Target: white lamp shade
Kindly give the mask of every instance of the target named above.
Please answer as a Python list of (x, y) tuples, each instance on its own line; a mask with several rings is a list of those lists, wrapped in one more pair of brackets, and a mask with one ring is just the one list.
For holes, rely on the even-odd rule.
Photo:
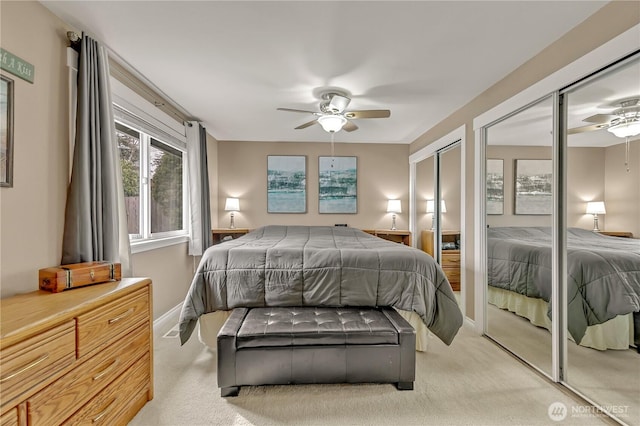
[(324, 130), (328, 132), (339, 132), (346, 123), (347, 119), (340, 115), (323, 115), (325, 116), (320, 116), (317, 120)]
[(237, 198), (226, 198), (225, 209), (225, 211), (240, 211), (239, 206), (239, 199)]
[(612, 133), (617, 137), (623, 138), (628, 137), (635, 136), (640, 134), (640, 121), (637, 120), (633, 121), (626, 121), (616, 125), (609, 127), (607, 130)]
[(390, 213), (400, 213), (402, 212), (401, 207), (401, 200), (393, 199), (389, 199), (391, 200), (388, 200), (387, 212)]
[(606, 212), (605, 205), (603, 201), (596, 201), (594, 202), (588, 202), (587, 204), (586, 213), (589, 214), (606, 214)]
[[(427, 200), (427, 207), (426, 212), (429, 213), (434, 213), (434, 200)], [(441, 210), (440, 208), (441, 213), (446, 213), (446, 205), (444, 200), (441, 200)]]

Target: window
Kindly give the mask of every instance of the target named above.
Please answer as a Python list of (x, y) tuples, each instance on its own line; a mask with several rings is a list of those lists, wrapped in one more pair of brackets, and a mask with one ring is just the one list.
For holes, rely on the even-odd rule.
[(185, 175), (185, 150), (176, 143), (170, 143), (133, 124), (116, 119), (116, 128), (123, 182), (129, 234), (132, 242), (182, 235), (187, 233)]

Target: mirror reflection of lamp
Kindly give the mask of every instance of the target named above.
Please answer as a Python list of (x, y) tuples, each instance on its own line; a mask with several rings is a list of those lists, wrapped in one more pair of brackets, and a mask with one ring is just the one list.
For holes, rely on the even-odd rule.
[[(435, 222), (433, 217), (434, 209), (434, 200), (429, 200), (428, 198), (427, 202), (426, 213), (428, 214), (432, 214), (432, 228), (430, 229), (434, 229), (435, 225)], [(441, 205), (440, 212), (442, 213), (446, 213), (446, 205), (444, 199), (441, 200)]]
[(225, 211), (230, 211), (230, 224), (229, 228), (231, 229), (235, 229), (234, 218), (234, 211), (240, 211), (239, 206), (239, 199), (237, 198), (226, 198), (225, 209)]
[(391, 230), (396, 230), (396, 213), (400, 213), (402, 212), (401, 207), (401, 200), (393, 199), (388, 199), (387, 213), (393, 213)]
[(599, 232), (598, 221), (598, 214), (606, 214), (605, 205), (603, 201), (596, 201), (587, 203), (586, 214), (592, 214), (594, 218), (594, 225), (593, 232)]

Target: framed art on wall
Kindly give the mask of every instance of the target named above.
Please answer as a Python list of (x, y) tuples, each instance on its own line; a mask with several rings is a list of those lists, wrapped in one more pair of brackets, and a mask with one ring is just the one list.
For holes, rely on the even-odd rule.
[(341, 157), (319, 156), (319, 213), (332, 213), (353, 214), (357, 213), (357, 157), (347, 156)]
[(548, 159), (520, 159), (515, 161), (515, 214), (526, 215), (550, 215), (552, 211), (552, 160)]
[(267, 158), (267, 209), (268, 213), (306, 213), (306, 156), (295, 156), (289, 155), (281, 156), (269, 155)]
[(13, 181), (13, 82), (14, 81), (0, 74), (0, 187), (12, 187)]
[(503, 159), (487, 159), (486, 170), (486, 213), (490, 215), (502, 215), (504, 212), (504, 176)]

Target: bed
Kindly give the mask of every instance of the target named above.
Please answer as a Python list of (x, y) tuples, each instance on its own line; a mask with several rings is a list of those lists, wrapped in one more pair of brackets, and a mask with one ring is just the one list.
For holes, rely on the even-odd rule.
[[(404, 314), (411, 324), (417, 326), (417, 337), (426, 343), (426, 337), (419, 329), (428, 330), (449, 346), (463, 323), (463, 317), (451, 287), (443, 271), (431, 256), (417, 249), (385, 240), (351, 227), (309, 226), (283, 226), (271, 225), (256, 229), (241, 237), (209, 248), (203, 255), (183, 304), (179, 324), (180, 338), (183, 345), (190, 337), (200, 318), (214, 312), (223, 313), (213, 321), (220, 323), (229, 311), (238, 307), (315, 306), (341, 307), (346, 306), (391, 306)], [(205, 329), (220, 328), (201, 322), (200, 333)]]
[[(577, 228), (569, 228), (567, 232), (567, 258), (568, 330), (571, 338), (578, 344), (599, 349), (627, 349), (634, 341), (633, 318), (640, 310), (640, 240), (612, 237)], [(551, 308), (551, 227), (499, 227), (488, 229), (488, 265), (489, 302), (503, 309), (507, 309), (527, 318), (536, 325), (550, 328)]]

